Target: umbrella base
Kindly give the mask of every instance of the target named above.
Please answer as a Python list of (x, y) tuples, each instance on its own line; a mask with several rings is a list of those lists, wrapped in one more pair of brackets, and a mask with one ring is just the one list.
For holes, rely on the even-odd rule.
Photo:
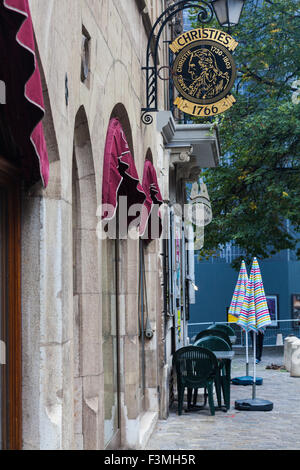
[[(245, 376), (241, 377), (237, 377), (233, 379), (232, 380), (232, 384), (235, 385), (241, 385), (245, 386), (249, 385), (253, 385), (253, 377), (251, 376)], [(261, 377), (257, 377), (256, 380), (256, 385), (261, 385), (263, 384), (263, 380)]]
[(257, 399), (245, 399), (243, 400), (237, 400), (235, 403), (235, 409), (245, 411), (272, 411), (273, 409), (273, 403), (269, 401), (265, 400)]

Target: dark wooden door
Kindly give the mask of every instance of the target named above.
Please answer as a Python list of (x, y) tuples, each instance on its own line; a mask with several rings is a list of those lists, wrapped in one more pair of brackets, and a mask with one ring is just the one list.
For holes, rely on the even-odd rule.
[(0, 449), (7, 450), (18, 450), (22, 446), (21, 423), (21, 317), (20, 274), (20, 197), (18, 171), (0, 157), (0, 419), (1, 423), (0, 438)]

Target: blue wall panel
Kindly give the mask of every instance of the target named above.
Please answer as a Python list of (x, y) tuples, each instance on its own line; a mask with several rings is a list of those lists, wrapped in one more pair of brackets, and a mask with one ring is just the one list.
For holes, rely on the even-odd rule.
[[(190, 323), (215, 322), (227, 321), (227, 307), (229, 307), (238, 276), (237, 272), (231, 268), (230, 264), (223, 262), (199, 262), (196, 257), (195, 273), (196, 283), (199, 289), (196, 293), (196, 305), (191, 305), (190, 312)], [(259, 262), (263, 280), (266, 295), (278, 295), (279, 305), (279, 319), (291, 319), (291, 294), (300, 294), (300, 262), (288, 261), (287, 257), (282, 259), (268, 260), (263, 262)], [(248, 276), (251, 268), (247, 266)]]

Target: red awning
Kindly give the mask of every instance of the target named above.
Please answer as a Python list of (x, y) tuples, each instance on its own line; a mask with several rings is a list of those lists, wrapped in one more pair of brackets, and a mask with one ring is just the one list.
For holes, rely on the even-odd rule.
[(3, 106), (6, 123), (9, 128), (20, 155), (24, 178), (30, 184), (42, 179), (44, 186), (47, 186), (49, 175), (49, 162), (42, 122), (45, 113), (40, 73), (38, 67), (35, 52), (34, 34), (28, 0), (0, 0), (0, 79), (5, 82), (6, 90), (6, 105)]
[[(103, 174), (102, 205), (110, 205), (114, 210), (110, 213), (105, 211), (103, 217), (104, 220), (112, 219), (115, 215), (118, 204), (118, 196), (127, 196), (127, 201), (128, 209), (135, 204), (143, 205), (145, 201), (146, 197), (144, 190), (140, 183), (133, 157), (131, 153), (123, 130), (121, 124), (118, 119), (114, 118), (110, 121), (107, 135), (104, 156)], [(134, 218), (128, 217), (128, 223)]]
[[(140, 231), (143, 238), (149, 241), (160, 237), (162, 231), (162, 227), (161, 218), (159, 211), (159, 207), (163, 204), (163, 200), (158, 183), (157, 174), (155, 168), (150, 160), (146, 160), (144, 166), (143, 181), (142, 185), (146, 195), (146, 200), (144, 206), (146, 210), (143, 213), (142, 221)], [(155, 221), (158, 231), (156, 235), (153, 230), (155, 226)], [(153, 218), (157, 219), (152, 222)], [(148, 234), (146, 231), (148, 228)]]

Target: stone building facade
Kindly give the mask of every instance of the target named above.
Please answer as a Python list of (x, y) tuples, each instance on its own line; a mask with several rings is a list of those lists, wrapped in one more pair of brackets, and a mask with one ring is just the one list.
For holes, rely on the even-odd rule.
[[(174, 273), (170, 264), (171, 244), (155, 238), (151, 243), (143, 244), (137, 239), (101, 240), (97, 234), (101, 216), (104, 158), (108, 133), (112, 120), (117, 119), (122, 128), (141, 183), (146, 159), (153, 163), (164, 202), (184, 204), (184, 184), (198, 179), (201, 167), (216, 166), (220, 150), (216, 131), (205, 125), (191, 126), (177, 125), (168, 109), (169, 82), (158, 80), (158, 113), (150, 127), (141, 122), (141, 109), (145, 104), (145, 77), (142, 68), (145, 64), (147, 44), (153, 22), (170, 3), (162, 0), (29, 0), (46, 113), (43, 122), (50, 167), (48, 186), (44, 187), (41, 182), (28, 186), (10, 179), (8, 185), (18, 202), (12, 200), (20, 225), (14, 229), (16, 272), (9, 294), (15, 301), (15, 329), (7, 346), (10, 351), (14, 342), (14, 359), (9, 359), (12, 404), (6, 414), (7, 396), (0, 381), (2, 430), (0, 435), (3, 448), (44, 449), (138, 449), (143, 448), (159, 417), (167, 419), (173, 350), (185, 344), (186, 319), (186, 298), (181, 298), (181, 308), (169, 307)], [(171, 38), (171, 29), (166, 27), (159, 49), (160, 66), (170, 63), (166, 42)], [(1, 187), (6, 155), (0, 161), (0, 213), (2, 201)], [(186, 286), (187, 269), (180, 268), (182, 286)], [(147, 327), (151, 333), (145, 338), (141, 331)]]
[[(46, 111), (43, 123), (50, 164), (50, 174), (47, 189), (38, 183), (21, 192), (21, 250), (22, 372), (21, 376), (22, 438), (21, 447), (25, 449), (76, 449), (139, 448), (143, 446), (159, 415), (159, 364), (160, 322), (162, 310), (161, 259), (158, 239), (151, 242), (144, 250), (146, 283), (148, 295), (148, 321), (153, 332), (152, 338), (141, 344), (139, 309), (140, 249), (139, 240), (99, 240), (96, 231), (100, 218), (97, 212), (102, 200), (102, 179), (106, 138), (111, 118), (117, 118), (122, 125), (141, 182), (146, 156), (150, 154), (159, 177), (160, 173), (160, 139), (155, 126), (144, 126), (141, 121), (145, 84), (143, 68), (150, 25), (164, 7), (164, 1), (106, 0), (29, 0)], [(159, 92), (160, 102), (164, 97), (162, 81)], [(159, 53), (163, 63), (163, 47)]]

